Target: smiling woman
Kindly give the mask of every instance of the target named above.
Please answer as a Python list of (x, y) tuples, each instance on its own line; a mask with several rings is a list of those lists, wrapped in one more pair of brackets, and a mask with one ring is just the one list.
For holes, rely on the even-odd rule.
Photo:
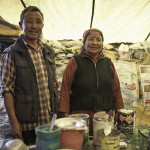
[(98, 29), (92, 28), (85, 31), (83, 35), (83, 45), (81, 49), (81, 53), (71, 58), (64, 72), (61, 88), (61, 91), (59, 105), (60, 106), (59, 110), (62, 117), (68, 116), (70, 114), (76, 114), (81, 113), (89, 115), (89, 131), (90, 135), (93, 135), (93, 115), (97, 112), (102, 111), (106, 111), (108, 114), (110, 110), (115, 110), (115, 122), (116, 122), (118, 114), (119, 109), (124, 107), (123, 101), (120, 88), (119, 80), (116, 71), (112, 62), (109, 58), (103, 56), (103, 44), (104, 38), (102, 32)]
[(86, 42), (85, 40), (85, 45), (84, 46), (87, 53), (96, 58), (96, 56), (97, 58), (103, 46), (103, 42), (102, 37), (99, 33), (98, 31), (91, 31), (88, 36)]

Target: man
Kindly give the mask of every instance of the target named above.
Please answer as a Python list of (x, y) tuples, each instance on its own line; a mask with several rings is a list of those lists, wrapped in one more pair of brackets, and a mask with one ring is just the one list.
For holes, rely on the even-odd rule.
[(55, 71), (54, 55), (54, 51), (47, 45), (41, 42), (40, 38), (42, 33), (43, 24), (44, 18), (42, 12), (35, 6), (29, 6), (23, 10), (21, 15), (19, 24), (23, 32), (23, 34), (16, 41), (16, 42), (5, 50), (1, 59), (1, 92), (4, 97), (4, 101), (7, 113), (10, 121), (11, 129), (11, 133), (13, 138), (17, 138), (21, 139), (28, 145), (35, 144), (36, 137), (35, 130), (37, 126), (49, 123), (51, 119), (52, 113), (57, 113), (57, 85)]

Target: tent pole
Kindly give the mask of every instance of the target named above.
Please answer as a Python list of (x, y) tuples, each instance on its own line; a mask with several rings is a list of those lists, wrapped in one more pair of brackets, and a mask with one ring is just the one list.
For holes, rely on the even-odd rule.
[(149, 38), (150, 34), (150, 31), (145, 40), (145, 41)]
[(92, 25), (94, 13), (95, 4), (95, 0), (93, 0), (92, 7), (92, 12), (91, 21), (90, 28), (92, 28)]
[(23, 0), (20, 0), (22, 4), (24, 7), (25, 9), (26, 7), (26, 6)]

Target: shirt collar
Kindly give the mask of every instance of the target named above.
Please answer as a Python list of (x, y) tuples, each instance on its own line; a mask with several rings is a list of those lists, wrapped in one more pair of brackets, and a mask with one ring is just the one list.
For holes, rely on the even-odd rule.
[[(26, 42), (23, 38), (23, 37), (22, 35), (22, 39), (25, 45), (28, 49), (35, 50), (35, 49)], [(39, 39), (38, 40), (38, 46), (39, 44), (38, 50), (41, 49), (43, 49), (44, 46), (42, 41)]]
[(101, 54), (100, 52), (97, 58), (93, 58), (90, 54), (85, 51), (84, 52), (85, 54), (89, 56), (92, 60), (92, 61), (96, 63), (101, 57), (102, 59), (103, 54), (102, 56), (102, 52)]

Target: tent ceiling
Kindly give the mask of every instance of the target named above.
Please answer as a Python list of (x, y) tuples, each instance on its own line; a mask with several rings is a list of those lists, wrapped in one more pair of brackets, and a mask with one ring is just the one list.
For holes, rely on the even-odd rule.
[[(116, 42), (131, 42), (144, 41), (150, 31), (150, 21), (149, 17), (150, 13), (150, 0), (95, 0), (95, 9), (92, 27), (100, 28), (104, 34), (105, 43)], [(24, 0), (26, 6), (32, 5), (36, 5), (40, 8), (44, 15), (44, 22), (43, 37), (50, 40), (73, 39), (81, 39), (84, 31), (90, 27), (92, 8), (92, 0), (32, 0)], [(3, 18), (9, 22), (13, 24), (18, 24), (19, 20), (20, 14), (24, 7), (23, 6), (20, 0), (0, 0), (0, 13)]]

